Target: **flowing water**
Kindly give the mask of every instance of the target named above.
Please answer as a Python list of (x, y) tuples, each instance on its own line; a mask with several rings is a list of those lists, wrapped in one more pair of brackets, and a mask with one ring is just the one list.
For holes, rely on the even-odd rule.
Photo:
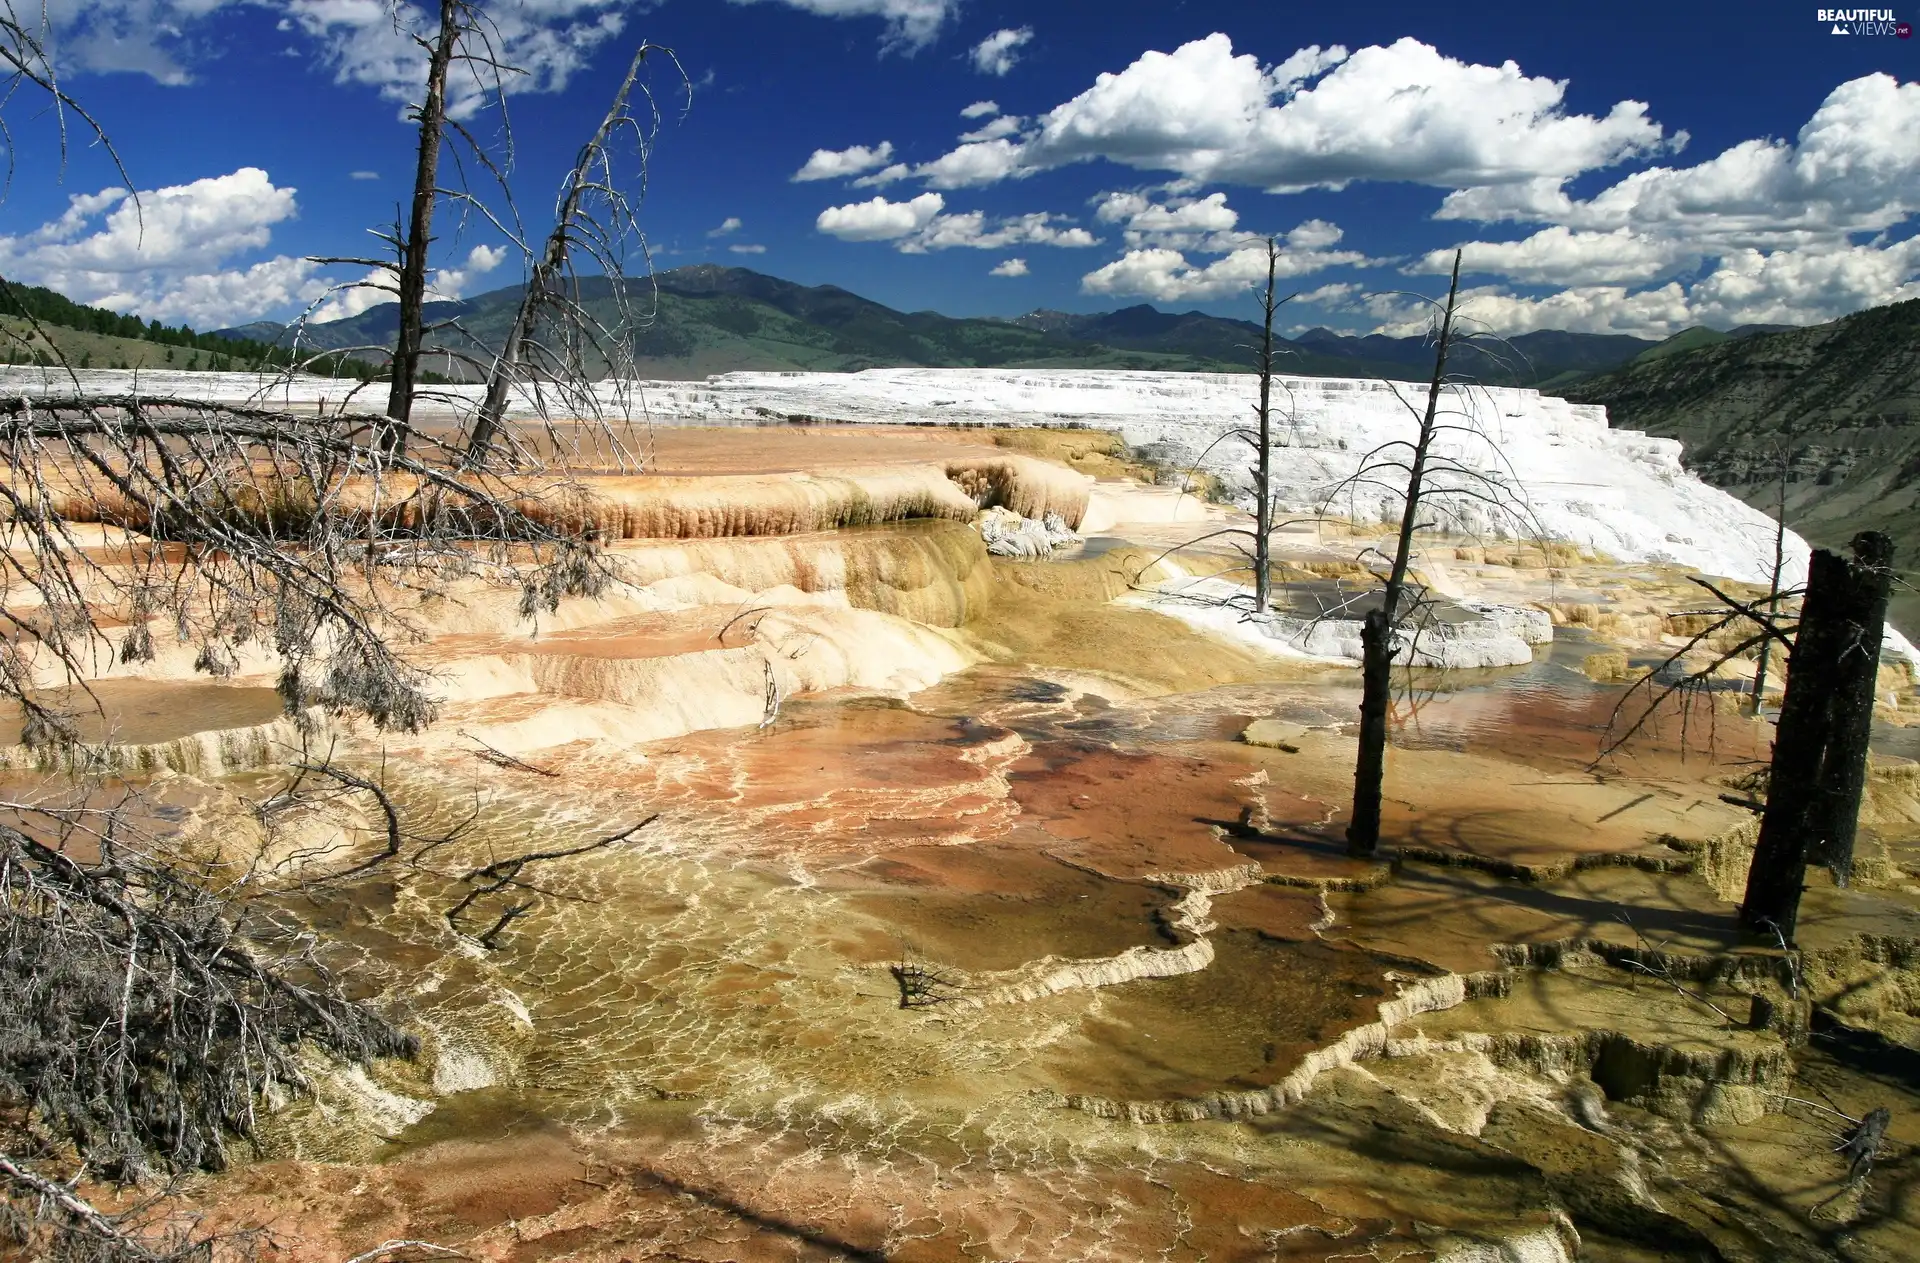
[[(1664, 875), (1669, 839), (1705, 839), (1744, 819), (1711, 781), (1763, 755), (1768, 730), (1705, 705), (1666, 719), (1596, 767), (1627, 690), (1591, 681), (1580, 666), (1599, 645), (1566, 628), (1525, 667), (1408, 675), (1394, 704), (1386, 831), (1436, 863), (1388, 882), (1345, 857), (1339, 825), (1350, 793), (1357, 678), (1318, 668), (1265, 684), (1223, 659), (1191, 664), (1173, 693), (1139, 686), (1160, 634), (1174, 656), (1198, 642), (1170, 620), (1099, 605), (1096, 621), (1058, 620), (1046, 649), (1077, 667), (975, 665), (903, 700), (850, 689), (785, 700), (774, 723), (644, 742), (580, 741), (501, 767), (448, 740), (385, 761), (383, 773), (414, 839), (449, 838), (424, 867), (301, 900), (295, 911), (351, 985), (424, 1039), (419, 1063), (324, 1075), (269, 1128), (264, 1163), (223, 1178), (214, 1200), (229, 1213), (293, 1224), (308, 1258), (344, 1257), (383, 1237), (496, 1241), (480, 1257), (523, 1257), (487, 1233), (575, 1244), (582, 1258), (1417, 1258), (1533, 1240), (1549, 1259), (1560, 1213), (1534, 1168), (1414, 1118), (1383, 1144), (1378, 1119), (1408, 1107), (1372, 1077), (1327, 1074), (1377, 1035), (1383, 1004), (1498, 964), (1492, 944), (1555, 941), (1602, 926), (1618, 898), (1649, 902), (1648, 932), (1709, 939), (1723, 916), (1699, 882)], [(440, 659), (620, 661), (749, 649), (732, 605), (677, 616), (638, 611), (530, 640), (459, 628), (433, 642)], [(281, 710), (273, 689), (131, 681), (102, 684), (82, 735), (137, 746), (267, 723)], [(462, 873), (512, 854), (575, 847), (659, 817), (624, 842), (537, 866), (533, 904), (487, 951), (474, 940), (512, 905), (506, 893), (481, 899), (450, 923)], [(160, 822), (208, 820), (228, 790), (271, 792), (260, 773), (199, 782), (190, 774), (157, 784), (148, 797)], [(1592, 858), (1594, 876), (1513, 896), (1500, 877)], [(1239, 734), (1265, 717), (1300, 727), (1283, 749), (1248, 745)], [(1102, 644), (1125, 645), (1129, 667), (1096, 674)], [(1018, 587), (1038, 619), (1064, 600)]]
[[(1351, 763), (1250, 747), (1235, 738), (1252, 718), (1279, 715), (1336, 742), (1358, 699), (1350, 685), (1237, 685), (1144, 699), (1102, 695), (1072, 676), (981, 666), (902, 702), (856, 697), (792, 701), (768, 730), (703, 732), (645, 746), (642, 759), (576, 759), (561, 781), (418, 765), (393, 776), (411, 830), (424, 838), (471, 820), (443, 867), (609, 833), (660, 812), (632, 841), (542, 869), (540, 906), (488, 953), (448, 927), (451, 881), (366, 887), (309, 915), (349, 952), (335, 964), (427, 1039), (428, 1057), (343, 1114), (327, 1095), (288, 1112), (279, 1153), (407, 1168), (455, 1144), (503, 1145), (494, 1161), (517, 1162), (511, 1139), (559, 1126), (574, 1144), (640, 1145), (651, 1172), (792, 1223), (828, 1223), (887, 1257), (1143, 1257), (1210, 1233), (1239, 1239), (1312, 1222), (1327, 1243), (1355, 1237), (1409, 1251), (1442, 1230), (1484, 1235), (1548, 1221), (1541, 1200), (1498, 1170), (1442, 1192), (1451, 1157), (1413, 1171), (1352, 1149), (1327, 1105), (1301, 1133), (1110, 1124), (1101, 1111), (1182, 1109), (1274, 1087), (1433, 967), (1321, 933), (1327, 909), (1314, 889), (1263, 883), (1259, 866), (1324, 838)], [(1459, 746), (1551, 767), (1574, 788), (1618, 690), (1595, 686), (1573, 667), (1586, 648), (1567, 641), (1526, 668), (1481, 673), (1400, 707), (1401, 760), (1448, 759)], [(1527, 831), (1541, 809), (1532, 792), (1489, 785), (1456, 797), (1459, 846)], [(470, 935), (500, 911), (485, 902), (469, 912)]]

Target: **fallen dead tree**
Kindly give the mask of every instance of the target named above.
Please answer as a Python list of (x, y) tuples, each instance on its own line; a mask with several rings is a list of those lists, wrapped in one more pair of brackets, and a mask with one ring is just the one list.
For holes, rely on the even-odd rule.
[[(262, 1102), (308, 1091), (308, 1051), (348, 1065), (416, 1054), (417, 1041), (347, 995), (304, 940), (272, 921), (241, 876), (165, 854), (129, 824), (125, 801), (110, 808), (11, 805), (0, 831), (0, 1095), (14, 1105), (0, 1159), (0, 1236), (42, 1257), (95, 1260), (206, 1259), (211, 1243), (183, 1235), (161, 1217), (99, 1211), (79, 1193), (80, 1178), (126, 1184), (223, 1167), (257, 1133)], [(34, 1169), (49, 1162), (77, 1173), (63, 1182)]]

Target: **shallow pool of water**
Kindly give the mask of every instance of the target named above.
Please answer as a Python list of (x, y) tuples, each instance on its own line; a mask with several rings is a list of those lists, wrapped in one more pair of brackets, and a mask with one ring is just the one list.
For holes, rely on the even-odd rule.
[[(95, 681), (88, 689), (74, 688), (47, 691), (40, 699), (72, 715), (82, 740), (93, 743), (159, 744), (200, 732), (253, 726), (270, 722), (284, 711), (281, 698), (275, 689), (191, 682), (156, 682), (129, 679)], [(0, 718), (0, 744), (16, 744), (20, 739), (22, 721), (16, 706), (7, 708), (16, 712)]]

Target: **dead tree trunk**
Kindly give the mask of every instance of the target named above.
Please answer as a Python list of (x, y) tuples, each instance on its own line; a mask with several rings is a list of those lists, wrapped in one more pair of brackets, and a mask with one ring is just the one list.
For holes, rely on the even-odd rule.
[(1355, 775), (1355, 795), (1347, 836), (1350, 855), (1369, 856), (1376, 850), (1380, 829), (1387, 715), (1391, 691), (1392, 625), (1381, 608), (1367, 612), (1362, 624), (1362, 677), (1361, 728)]
[(1890, 582), (1891, 542), (1883, 535), (1865, 532), (1854, 540), (1855, 562), (1823, 549), (1813, 553), (1799, 627), (1788, 660), (1788, 680), (1774, 747), (1767, 803), (1740, 913), (1742, 925), (1790, 943), (1794, 939), (1806, 865), (1811, 857), (1832, 863), (1837, 854), (1840, 871), (1850, 872), (1852, 844), (1866, 762), (1866, 731), (1870, 723), (1881, 630)]
[(1273, 325), (1278, 303), (1274, 297), (1278, 254), (1277, 242), (1271, 237), (1267, 239), (1268, 275), (1262, 300), (1263, 334), (1258, 360), (1259, 387), (1257, 460), (1256, 464), (1255, 605), (1255, 615), (1265, 615), (1271, 607), (1271, 535), (1273, 528), (1273, 507), (1271, 485), (1271, 395), (1273, 360)]
[(399, 323), (391, 369), (391, 383), (386, 413), (393, 423), (381, 437), (382, 451), (404, 452), (409, 426), (424, 332), (424, 307), (433, 214), (437, 198), (438, 169), (446, 114), (446, 86), (449, 68), (463, 29), (460, 0), (440, 0), (440, 24), (437, 37), (427, 44), (429, 60), (425, 94), (417, 115), (420, 132), (416, 171), (408, 226), (401, 247), (401, 264), (397, 280)]
[(1820, 782), (1821, 816), (1812, 860), (1826, 864), (1838, 885), (1846, 886), (1851, 877), (1859, 811), (1865, 786), (1880, 653), (1892, 576), (1892, 543), (1886, 535), (1868, 531), (1855, 536), (1847, 607), (1843, 611), (1842, 641), (1829, 703), (1833, 716)]
[[(571, 308), (560, 295), (579, 236), (588, 236), (587, 248), (612, 283), (617, 304), (625, 281), (609, 251), (594, 249), (594, 237), (616, 230), (631, 213), (615, 190), (608, 166), (608, 149), (616, 131), (635, 125), (627, 106), (645, 60), (655, 46), (647, 44), (636, 53), (610, 107), (592, 138), (584, 145), (563, 184), (552, 229), (540, 254), (534, 259), (526, 291), (508, 336), (490, 371), (487, 386), (463, 460), (469, 468), (485, 463), (505, 417), (511, 388), (523, 377), (531, 352), (537, 348), (536, 327), (548, 307)], [(630, 343), (633, 333), (624, 320), (611, 334)], [(596, 213), (585, 204), (596, 195), (609, 204)], [(640, 139), (644, 163), (646, 140)]]
[(1427, 464), (1435, 436), (1456, 312), (1461, 253), (1457, 251), (1438, 334), (1434, 365), (1424, 414), (1407, 471), (1406, 490), (1395, 555), (1383, 589), (1381, 607), (1365, 616), (1362, 635), (1362, 673), (1363, 693), (1354, 796), (1347, 837), (1349, 855), (1371, 857), (1378, 847), (1395, 627), (1410, 562), (1412, 539), (1416, 530)]

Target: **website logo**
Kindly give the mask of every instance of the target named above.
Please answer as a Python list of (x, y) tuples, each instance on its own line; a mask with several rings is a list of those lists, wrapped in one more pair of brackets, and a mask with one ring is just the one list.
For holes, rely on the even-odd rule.
[(1903, 39), (1912, 38), (1912, 26), (1910, 22), (1896, 19), (1893, 9), (1866, 8), (1829, 9), (1816, 9), (1817, 20), (1835, 36), (1893, 36)]

